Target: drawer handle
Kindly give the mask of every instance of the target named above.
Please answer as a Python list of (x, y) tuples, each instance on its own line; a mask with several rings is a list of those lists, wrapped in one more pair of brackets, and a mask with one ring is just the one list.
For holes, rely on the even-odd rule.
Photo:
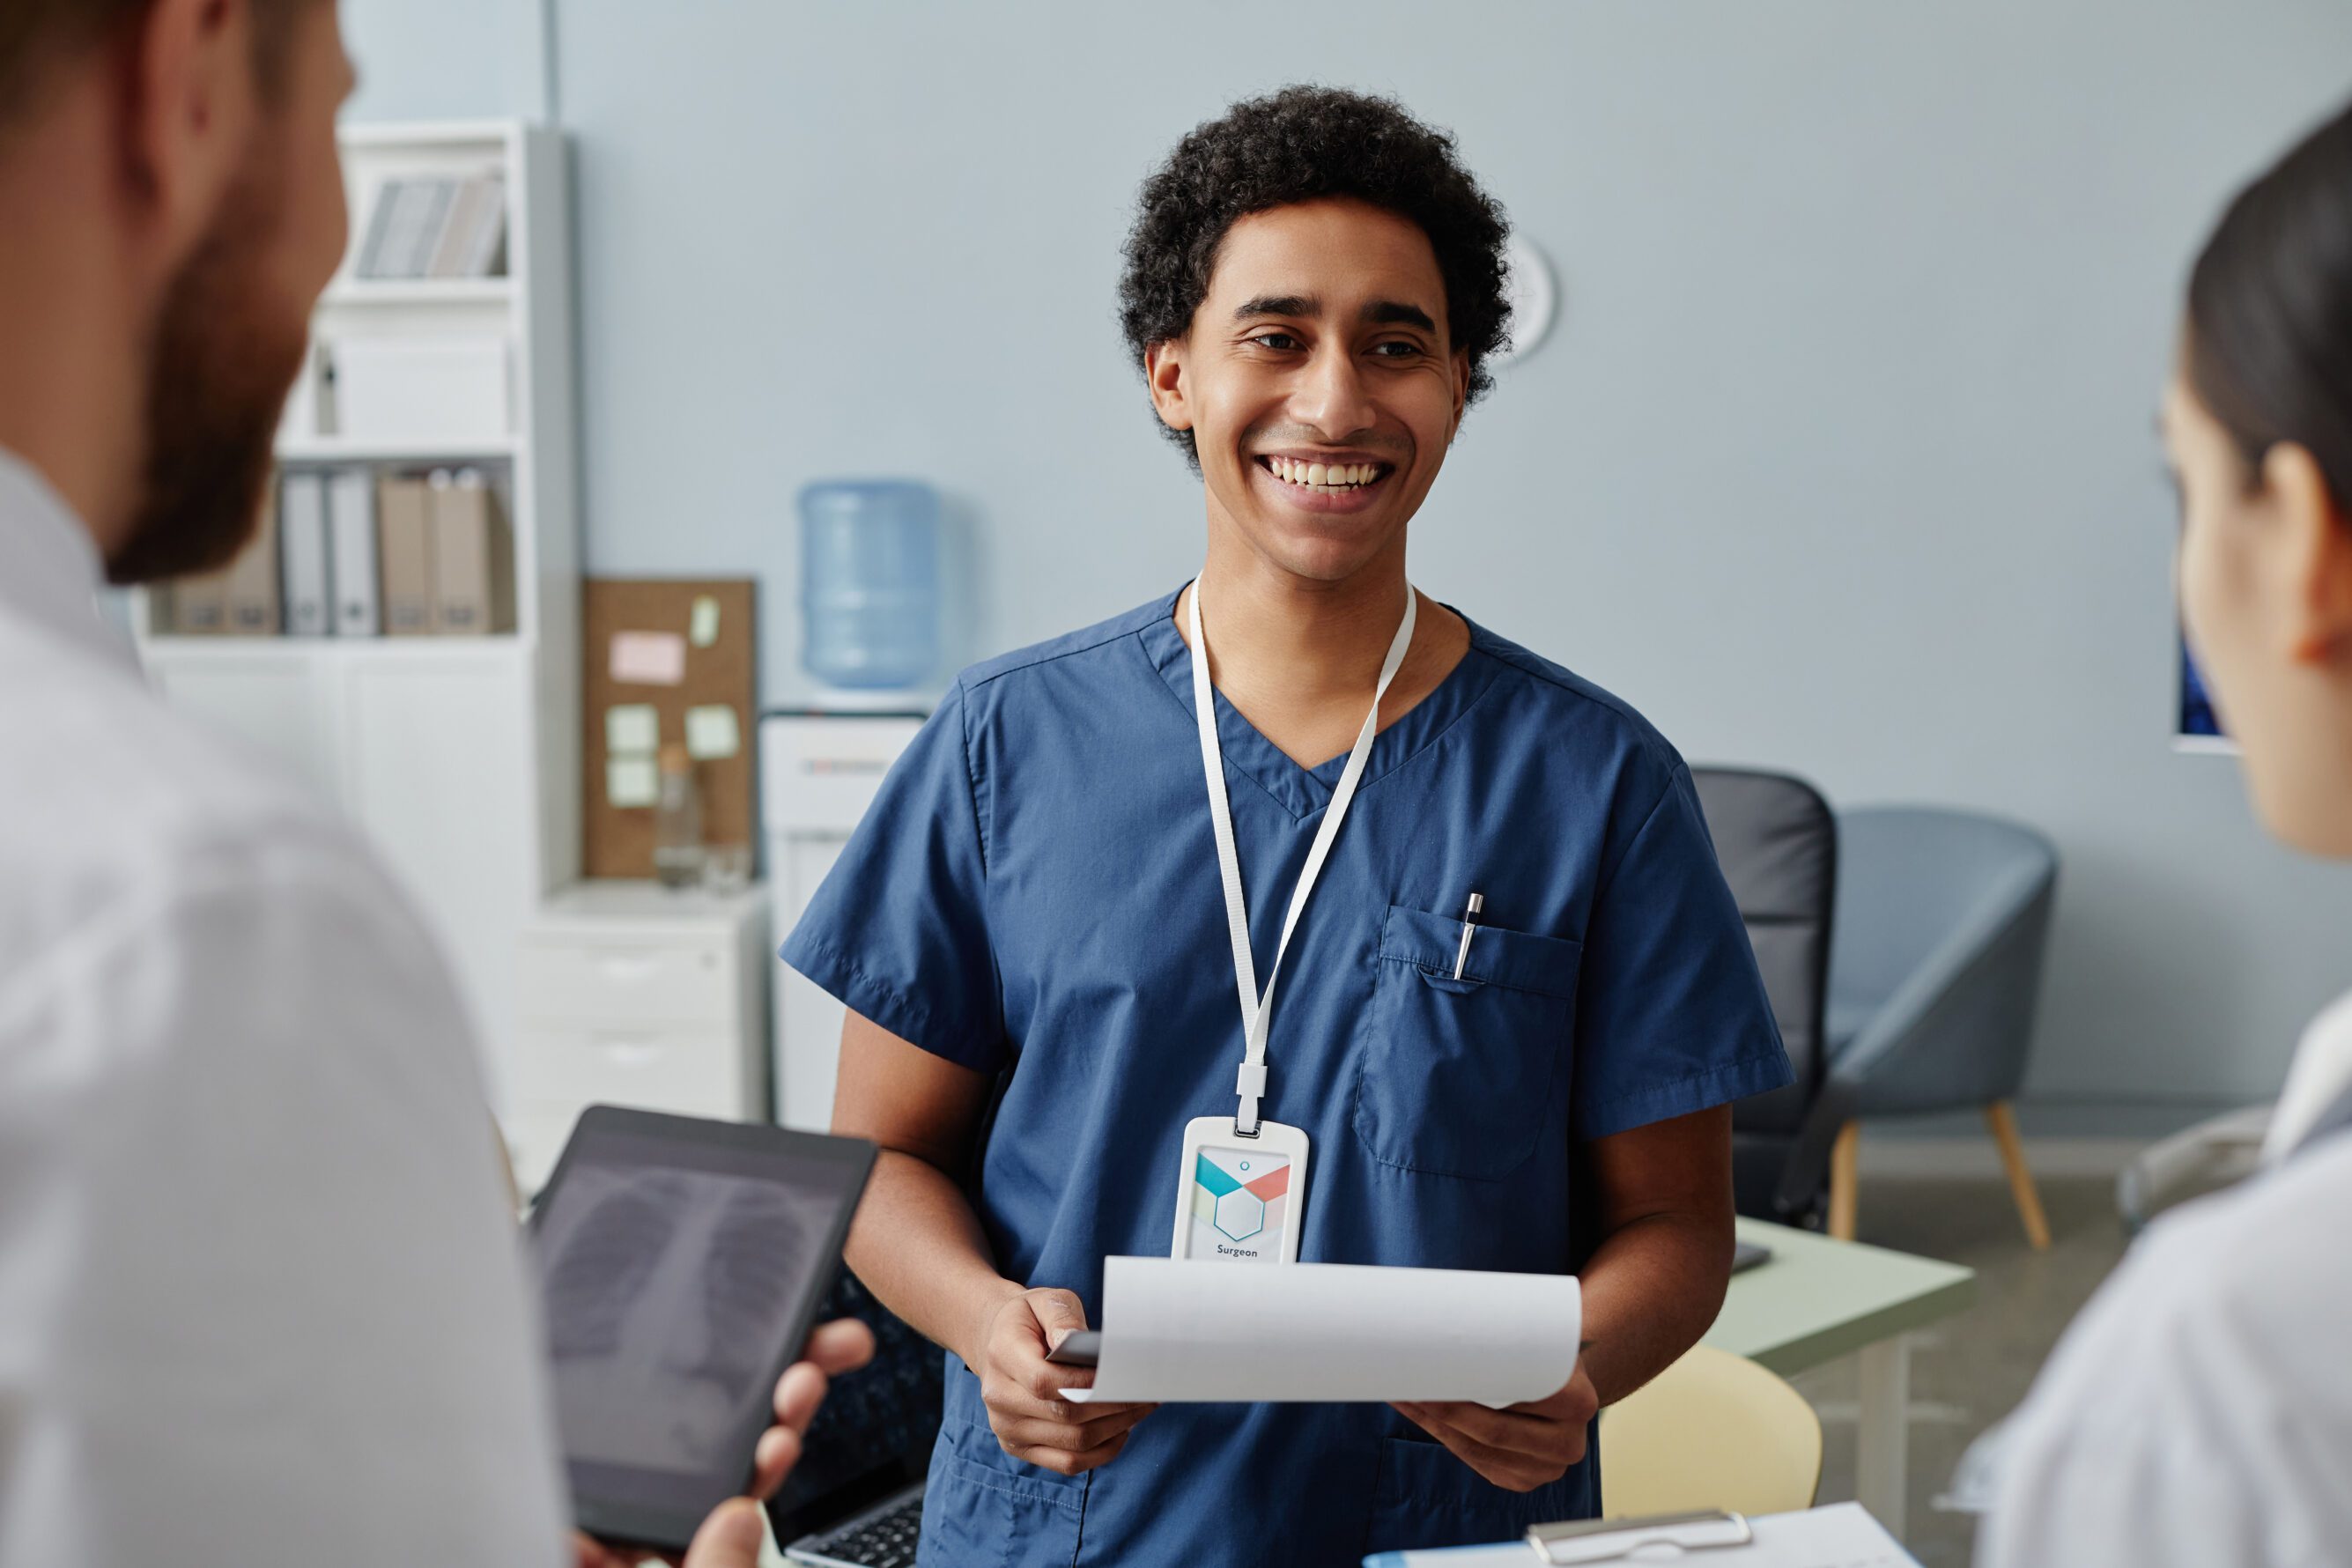
[(613, 954), (599, 958), (595, 966), (599, 973), (609, 979), (624, 982), (634, 982), (649, 978), (656, 973), (658, 963), (656, 956), (652, 954)]
[(599, 1047), (602, 1054), (614, 1065), (625, 1068), (636, 1068), (647, 1066), (658, 1061), (662, 1054), (660, 1046), (650, 1042), (621, 1040), (601, 1042)]

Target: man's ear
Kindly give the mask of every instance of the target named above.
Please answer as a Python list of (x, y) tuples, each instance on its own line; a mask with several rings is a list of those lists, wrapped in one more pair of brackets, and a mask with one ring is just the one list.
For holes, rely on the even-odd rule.
[(152, 0), (120, 43), (124, 174), (158, 255), (174, 266), (205, 232), (218, 205), (242, 167), (259, 113), (255, 76), (251, 0)]
[(1168, 429), (1190, 430), (1194, 423), (1182, 374), (1183, 340), (1169, 339), (1149, 345), (1144, 355), (1145, 374), (1156, 411)]
[(2352, 650), (2352, 525), (2330, 490), (2317, 460), (2306, 447), (2283, 441), (2267, 449), (2262, 461), (2262, 482), (2272, 507), (2277, 531), (2276, 570), (2285, 577), (2276, 602), (2291, 606), (2288, 631), (2294, 658), (2306, 664), (2328, 662)]
[(1451, 358), (1454, 389), (1452, 422), (1448, 434), (1448, 444), (1458, 431), (1466, 409), (1471, 374), (1469, 353), (1465, 348), (1455, 352)]

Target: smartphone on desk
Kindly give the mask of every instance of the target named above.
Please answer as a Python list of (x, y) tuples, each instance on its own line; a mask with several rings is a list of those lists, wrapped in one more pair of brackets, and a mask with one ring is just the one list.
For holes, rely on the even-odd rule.
[(529, 1246), (541, 1280), (560, 1435), (578, 1528), (613, 1544), (680, 1551), (716, 1505), (749, 1489), (757, 1440), (771, 1423), (774, 1384), (803, 1347), (820, 1301), (837, 1273), (845, 1233), (877, 1155), (873, 1145), (856, 1140), (604, 1106), (583, 1111), (528, 1223)]

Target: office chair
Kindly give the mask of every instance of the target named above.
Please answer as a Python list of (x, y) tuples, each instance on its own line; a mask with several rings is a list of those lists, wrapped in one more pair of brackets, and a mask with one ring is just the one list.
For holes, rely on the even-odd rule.
[(1604, 1516), (1622, 1518), (1719, 1508), (1753, 1516), (1809, 1509), (1818, 1490), (1824, 1446), (1820, 1418), (1804, 1398), (1780, 1376), (1745, 1358), (1702, 1344), (1693, 1348), (1649, 1384), (1600, 1415)]
[(1820, 793), (1800, 778), (1754, 770), (1706, 767), (1690, 770), (1717, 858), (1741, 914), (1796, 1078), (1789, 1087), (1738, 1102), (1733, 1110), (1735, 1199), (1738, 1213), (1781, 1223), (1811, 1226), (1819, 1220), (1828, 1181), (1825, 1168), (1815, 1165), (1809, 1181), (1793, 1178), (1790, 1167), (1827, 1071), (1825, 1016), (1839, 850), (1836, 820)]
[(2058, 858), (2049, 840), (2032, 827), (1954, 809), (1887, 806), (1848, 811), (1839, 817), (1840, 857), (1827, 1009), (1828, 1075), (1810, 1110), (1780, 1195), (1785, 1202), (1812, 1192), (1828, 1173), (1830, 1234), (1851, 1240), (1856, 1225), (1858, 1122), (1864, 1118), (1978, 1108), (1997, 1142), (2029, 1241), (2038, 1250), (2050, 1244), (2046, 1220), (2020, 1143), (2011, 1106), (2024, 1073), (2053, 900)]

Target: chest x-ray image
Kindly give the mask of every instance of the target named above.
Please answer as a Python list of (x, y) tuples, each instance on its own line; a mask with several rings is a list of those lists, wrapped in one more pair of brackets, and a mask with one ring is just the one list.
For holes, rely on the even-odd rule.
[(549, 1215), (539, 1239), (560, 1426), (572, 1459), (702, 1474), (734, 1459), (717, 1451), (741, 1426), (751, 1405), (764, 1406), (772, 1391), (764, 1382), (809, 1269), (815, 1266), (830, 1206), (822, 1196), (800, 1194), (773, 1183), (709, 1172), (583, 1166), (570, 1173), (561, 1213)]

